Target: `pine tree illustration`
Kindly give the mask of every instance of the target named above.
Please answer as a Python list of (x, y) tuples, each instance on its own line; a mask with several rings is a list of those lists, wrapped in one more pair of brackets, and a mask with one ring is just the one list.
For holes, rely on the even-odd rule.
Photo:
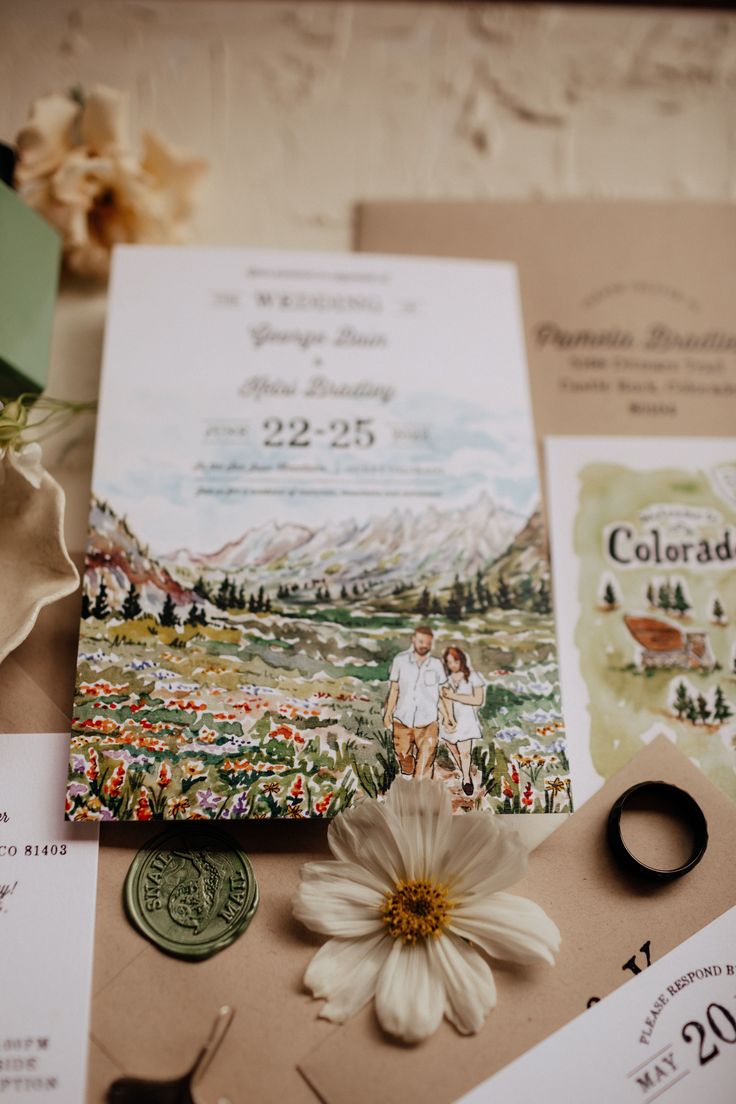
[(204, 600), (208, 600), (210, 597), (207, 587), (201, 575), (200, 574), (192, 589), (197, 595)]
[(714, 698), (713, 713), (713, 717), (719, 724), (726, 720), (733, 715), (733, 711), (722, 690), (719, 684), (716, 689)]
[(465, 589), (457, 574), (453, 582), (452, 595), (462, 616), (465, 600)]
[(256, 600), (253, 594), (249, 594), (247, 606), (249, 612), (256, 612)]
[(256, 611), (259, 612), (263, 611), (264, 607), (264, 589), (262, 585), (261, 585), (258, 590), (255, 606)]
[(659, 586), (658, 593), (658, 607), (667, 612), (672, 606), (672, 600), (670, 592), (670, 588), (668, 583), (663, 583)]
[(673, 704), (674, 710), (678, 718), (682, 720), (686, 714), (689, 700), (690, 700), (685, 682), (680, 681), (676, 687), (675, 699)]
[(614, 588), (611, 582), (609, 580), (605, 586), (602, 597), (607, 610), (611, 611), (617, 607), (617, 596)]
[(535, 611), (541, 614), (547, 614), (552, 612), (552, 608), (551, 595), (547, 581), (543, 578), (540, 582), (538, 590), (533, 604)]
[(509, 609), (513, 608), (513, 598), (511, 591), (503, 577), (499, 576), (498, 590), (495, 597), (496, 605), (502, 609)]
[(92, 610), (91, 601), (85, 589), (82, 593), (81, 616), (85, 620), (90, 617)]
[(713, 621), (720, 625), (721, 624), (725, 623), (725, 613), (719, 597), (716, 595), (713, 602), (711, 616)]
[(416, 608), (417, 613), (422, 616), (426, 616), (429, 614), (431, 607), (431, 596), (429, 590), (425, 586), (421, 593)]
[(698, 713), (696, 705), (693, 699), (689, 695), (688, 697), (686, 711), (687, 720), (693, 724), (697, 724), (698, 718)]
[(227, 576), (225, 576), (220, 583), (215, 599), (215, 603), (219, 609), (224, 610), (228, 608), (230, 593), (230, 582)]
[(527, 609), (532, 608), (535, 595), (534, 583), (531, 577), (527, 575), (522, 578), (516, 589), (515, 604), (516, 608), (522, 609)]
[(206, 624), (206, 619), (204, 619), (204, 614), (195, 603), (193, 603), (188, 613), (185, 624), (192, 626), (197, 626), (201, 624)]
[(651, 580), (646, 589), (646, 598), (648, 605), (652, 608), (656, 608), (657, 600), (654, 586)]
[(174, 627), (178, 626), (178, 618), (176, 612), (176, 608), (170, 594), (167, 592), (159, 618), (159, 622), (162, 627)]
[(472, 614), (475, 610), (475, 600), (472, 585), (468, 583), (465, 590), (464, 610), (466, 614)]
[(142, 614), (142, 608), (139, 599), (139, 594), (134, 583), (131, 581), (129, 589), (124, 599), (121, 611), (122, 616), (126, 620), (133, 620)]
[(445, 613), (448, 619), (455, 621), (459, 621), (462, 616), (462, 608), (453, 590), (451, 594), (446, 606)]
[(691, 607), (691, 605), (686, 598), (682, 584), (678, 581), (675, 585), (674, 589), (674, 593), (672, 601), (672, 607), (680, 616), (684, 616)]
[(706, 700), (703, 694), (698, 694), (696, 703), (698, 716), (703, 721), (701, 722), (706, 723), (710, 715), (710, 710)]
[(101, 581), (92, 610), (92, 616), (98, 619), (104, 619), (109, 616), (110, 612), (107, 600), (107, 589), (104, 581)]

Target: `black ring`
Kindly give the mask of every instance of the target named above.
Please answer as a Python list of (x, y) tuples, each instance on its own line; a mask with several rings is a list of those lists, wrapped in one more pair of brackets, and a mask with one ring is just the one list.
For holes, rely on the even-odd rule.
[[(707, 822), (701, 808), (689, 793), (669, 783), (651, 780), (638, 783), (621, 794), (612, 807), (607, 820), (607, 835), (609, 846), (620, 865), (628, 871), (652, 881), (666, 882), (685, 875), (699, 863), (707, 848), (708, 842)], [(649, 867), (636, 858), (624, 843), (621, 832), (621, 815), (627, 802), (633, 795), (647, 790), (665, 796), (673, 813), (679, 813), (689, 825), (694, 835), (694, 848), (691, 856), (682, 866), (665, 870)]]

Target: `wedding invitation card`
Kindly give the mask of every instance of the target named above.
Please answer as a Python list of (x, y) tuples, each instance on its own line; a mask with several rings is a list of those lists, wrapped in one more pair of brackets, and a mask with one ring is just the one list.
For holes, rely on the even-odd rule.
[(533, 1100), (555, 1071), (566, 1071), (568, 1100), (595, 1100), (601, 1104), (622, 1104), (666, 1098), (668, 1104), (705, 1100), (712, 1104), (731, 1104), (736, 1082), (736, 977), (736, 908), (731, 909), (632, 979), (464, 1097), (457, 1104), (483, 1104), (505, 1098)]
[(560, 437), (546, 440), (547, 489), (563, 699), (579, 801), (590, 795), (629, 758), (658, 735), (664, 734), (730, 795), (736, 799), (736, 448), (732, 439)]
[(544, 546), (515, 269), (508, 264), (201, 249), (121, 247), (114, 259), (100, 401), (68, 786), (68, 815), (73, 819), (198, 819), (330, 816), (359, 799), (382, 796), (396, 775), (445, 779), (457, 810), (479, 808), (502, 812), (559, 812), (573, 806), (560, 703), (547, 561)]
[(4, 1099), (56, 1101), (60, 1104), (84, 1100), (85, 1088), (97, 868), (98, 826), (65, 824), (61, 808), (68, 751), (66, 734), (49, 733), (2, 734), (2, 766), (0, 770), (0, 975), (2, 979), (2, 1000), (0, 1004), (0, 1097)]

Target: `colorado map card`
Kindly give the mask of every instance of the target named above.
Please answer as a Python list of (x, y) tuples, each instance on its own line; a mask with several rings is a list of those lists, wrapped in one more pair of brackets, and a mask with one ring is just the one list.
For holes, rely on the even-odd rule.
[(732, 797), (736, 797), (736, 443), (730, 438), (594, 438), (547, 438), (549, 514), (563, 697), (578, 799), (586, 798), (624, 762), (660, 733), (666, 735)]
[(503, 264), (328, 255), (122, 247), (114, 261), (98, 425), (68, 789), (71, 819), (327, 817), (361, 799), (379, 797), (398, 774), (444, 778), (458, 810), (482, 808), (500, 812), (555, 812), (571, 808), (571, 789), (560, 706), (548, 567), (544, 551), (515, 269)]

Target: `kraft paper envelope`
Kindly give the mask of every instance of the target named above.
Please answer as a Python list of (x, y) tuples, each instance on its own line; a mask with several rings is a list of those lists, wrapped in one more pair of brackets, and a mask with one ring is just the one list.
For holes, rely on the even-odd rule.
[(731, 435), (736, 415), (736, 325), (732, 308), (736, 294), (736, 204), (556, 201), (552, 202), (376, 202), (359, 207), (356, 247), (371, 252), (470, 257), (513, 261), (518, 265), (536, 431), (539, 439), (548, 434)]
[(239, 823), (226, 828), (250, 857), (260, 887), (261, 901), (248, 929), (236, 942), (209, 960), (197, 963), (180, 961), (162, 953), (130, 926), (123, 912), (122, 894), (126, 873), (140, 846), (167, 826), (111, 825), (101, 833), (88, 1090), (88, 1103), (100, 1104), (111, 1081), (118, 1076), (173, 1077), (186, 1071), (207, 1035), (218, 1008), (225, 1002), (237, 1010), (232, 1027), (198, 1091), (199, 1101), (215, 1104), (223, 1096), (234, 1104), (249, 1101), (314, 1101), (314, 1095), (295, 1068), (298, 1058), (333, 1033), (334, 1026), (318, 1019), (300, 980), (321, 940), (311, 936), (291, 916), (291, 899), (297, 886), (301, 864), (327, 855), (324, 824)]
[[(556, 967), (527, 968), (493, 963), (499, 1003), (477, 1037), (460, 1037), (446, 1021), (431, 1039), (416, 1047), (400, 1046), (385, 1040), (369, 1007), (333, 1033), (319, 1047), (302, 1057), (299, 1068), (324, 1104), (341, 1104), (379, 1101), (383, 1104), (449, 1104), (584, 1010), (592, 999), (605, 997), (650, 960), (654, 961), (736, 903), (736, 875), (733, 862), (733, 842), (736, 831), (736, 806), (662, 736), (646, 748), (531, 854), (528, 875), (512, 891), (536, 900), (561, 928), (562, 944)], [(605, 825), (612, 802), (629, 786), (646, 779), (664, 779), (691, 793), (705, 811), (711, 839), (701, 863), (686, 877), (658, 887), (636, 882), (619, 871), (605, 841)], [(540, 1098), (563, 1099), (572, 1091), (563, 1081), (575, 1071), (549, 1070), (550, 1086), (540, 1085)], [(637, 830), (646, 831), (647, 817), (637, 820)]]
[(124, 915), (122, 899), (124, 881), (132, 860), (146, 841), (167, 827), (135, 824), (102, 825), (99, 864), (88, 1095), (88, 1104), (100, 1104), (110, 1082), (122, 1074), (152, 1077), (172, 1077), (184, 1072), (202, 1043), (218, 1008), (225, 1002), (237, 1010), (229, 1035), (202, 1084), (201, 1101), (214, 1102), (223, 1096), (235, 1104), (248, 1100), (277, 1101), (314, 1101), (313, 1093), (296, 1069), (297, 1060), (333, 1035), (336, 1026), (318, 1018), (318, 1007), (302, 989), (302, 979), (308, 963), (322, 942), (292, 918), (291, 907), (302, 863), (329, 857), (324, 823), (229, 823), (227, 830), (251, 858), (262, 898), (252, 922), (240, 939), (212, 959), (199, 963), (182, 962), (161, 953), (132, 928)]

